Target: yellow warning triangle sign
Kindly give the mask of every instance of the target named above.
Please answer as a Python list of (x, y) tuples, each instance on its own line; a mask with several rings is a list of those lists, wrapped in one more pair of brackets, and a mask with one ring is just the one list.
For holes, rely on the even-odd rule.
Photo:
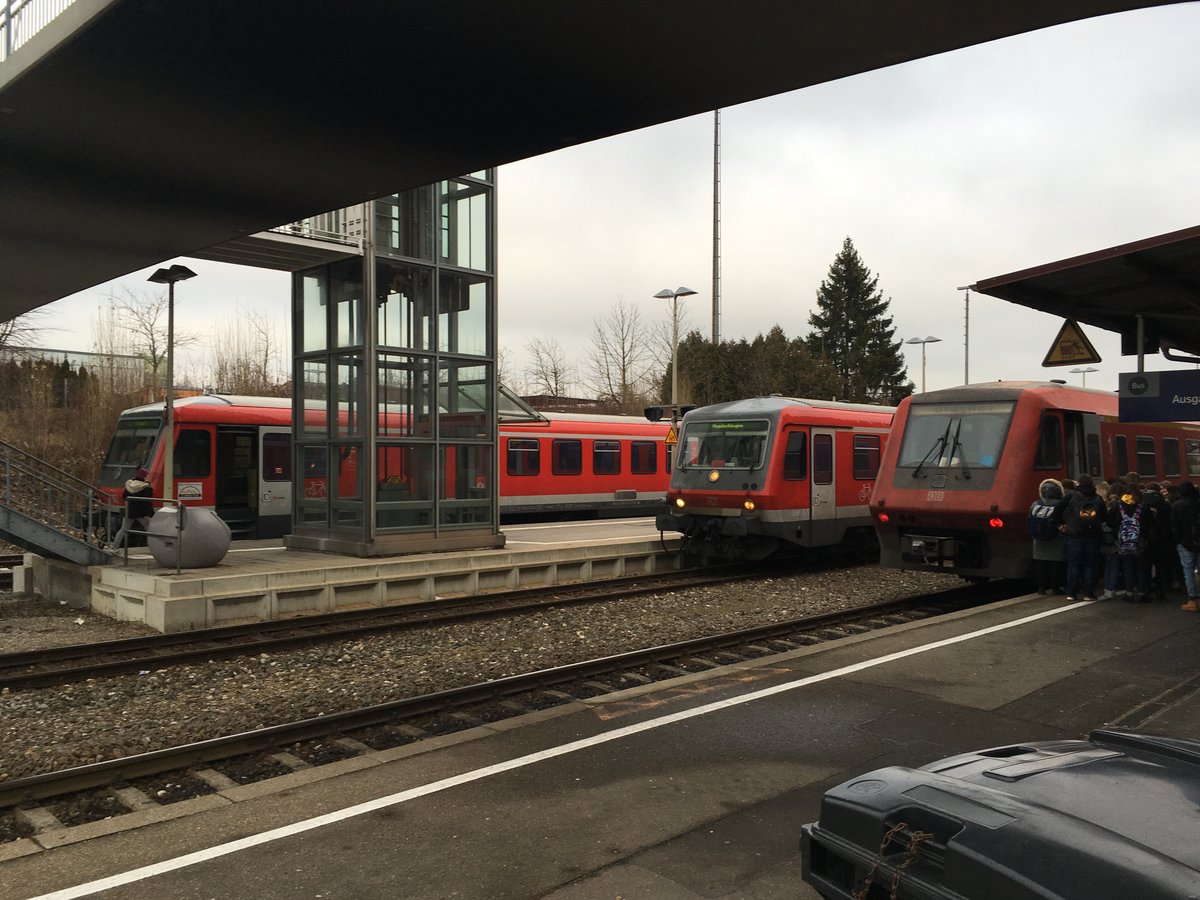
[(1059, 366), (1101, 362), (1101, 358), (1079, 326), (1074, 319), (1066, 319), (1042, 363), (1043, 367)]
[(673, 425), (669, 430), (664, 442), (669, 445), (677, 444), (678, 438), (676, 430)]

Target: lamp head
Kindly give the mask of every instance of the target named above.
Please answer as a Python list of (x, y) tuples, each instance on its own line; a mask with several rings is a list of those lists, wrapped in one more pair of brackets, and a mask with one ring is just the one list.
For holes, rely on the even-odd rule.
[(185, 266), (179, 264), (175, 264), (168, 268), (161, 268), (155, 271), (148, 279), (150, 282), (162, 284), (173, 284), (179, 281), (185, 280), (196, 276), (196, 273)]

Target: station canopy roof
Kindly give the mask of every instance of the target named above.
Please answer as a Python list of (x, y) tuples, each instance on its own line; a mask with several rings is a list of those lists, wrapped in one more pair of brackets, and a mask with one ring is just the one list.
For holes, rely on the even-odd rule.
[(1009, 274), (978, 281), (971, 289), (987, 295), (1121, 334), (1122, 355), (1137, 354), (1137, 316), (1144, 317), (1145, 352), (1174, 351), (1200, 357), (1200, 225)]

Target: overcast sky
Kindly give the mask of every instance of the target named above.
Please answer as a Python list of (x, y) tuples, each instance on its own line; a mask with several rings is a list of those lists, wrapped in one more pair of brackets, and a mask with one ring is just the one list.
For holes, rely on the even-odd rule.
[[(751, 338), (777, 324), (790, 336), (805, 335), (820, 283), (848, 235), (889, 299), (899, 338), (937, 336), (942, 342), (927, 344), (927, 385), (930, 390), (962, 383), (964, 375), (964, 300), (959, 285), (1200, 224), (1200, 51), (1200, 3), (1193, 2), (1089, 20), (937, 56), (722, 110), (722, 338)], [(680, 301), (692, 326), (710, 335), (712, 310), (712, 114), (706, 114), (507, 165), (498, 172), (500, 340), (513, 369), (524, 366), (524, 347), (534, 337), (554, 339), (575, 359), (586, 355), (594, 320), (621, 301), (639, 306), (647, 322), (669, 322), (669, 302), (651, 299), (661, 288), (691, 287), (698, 295)], [(1040, 366), (1062, 320), (980, 295), (970, 295), (970, 381), (1079, 376)], [(261, 311), (283, 324), (288, 311), (288, 275), (186, 259), (200, 277), (177, 286), (177, 326), (204, 334), (237, 308)], [(91, 326), (111, 291), (150, 289), (146, 270), (47, 306), (43, 346), (91, 350)], [(1103, 360), (1087, 385), (1115, 389), (1117, 373), (1134, 369), (1134, 358), (1121, 359), (1116, 335), (1084, 327)], [(904, 347), (911, 379), (920, 387), (920, 346)], [(1173, 368), (1153, 356), (1147, 368)]]

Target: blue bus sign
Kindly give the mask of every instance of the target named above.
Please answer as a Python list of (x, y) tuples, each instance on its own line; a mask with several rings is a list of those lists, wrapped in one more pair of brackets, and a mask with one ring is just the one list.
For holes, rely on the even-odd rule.
[(1119, 377), (1119, 422), (1200, 421), (1200, 371), (1180, 370), (1175, 371), (1132, 373), (1122, 373)]

